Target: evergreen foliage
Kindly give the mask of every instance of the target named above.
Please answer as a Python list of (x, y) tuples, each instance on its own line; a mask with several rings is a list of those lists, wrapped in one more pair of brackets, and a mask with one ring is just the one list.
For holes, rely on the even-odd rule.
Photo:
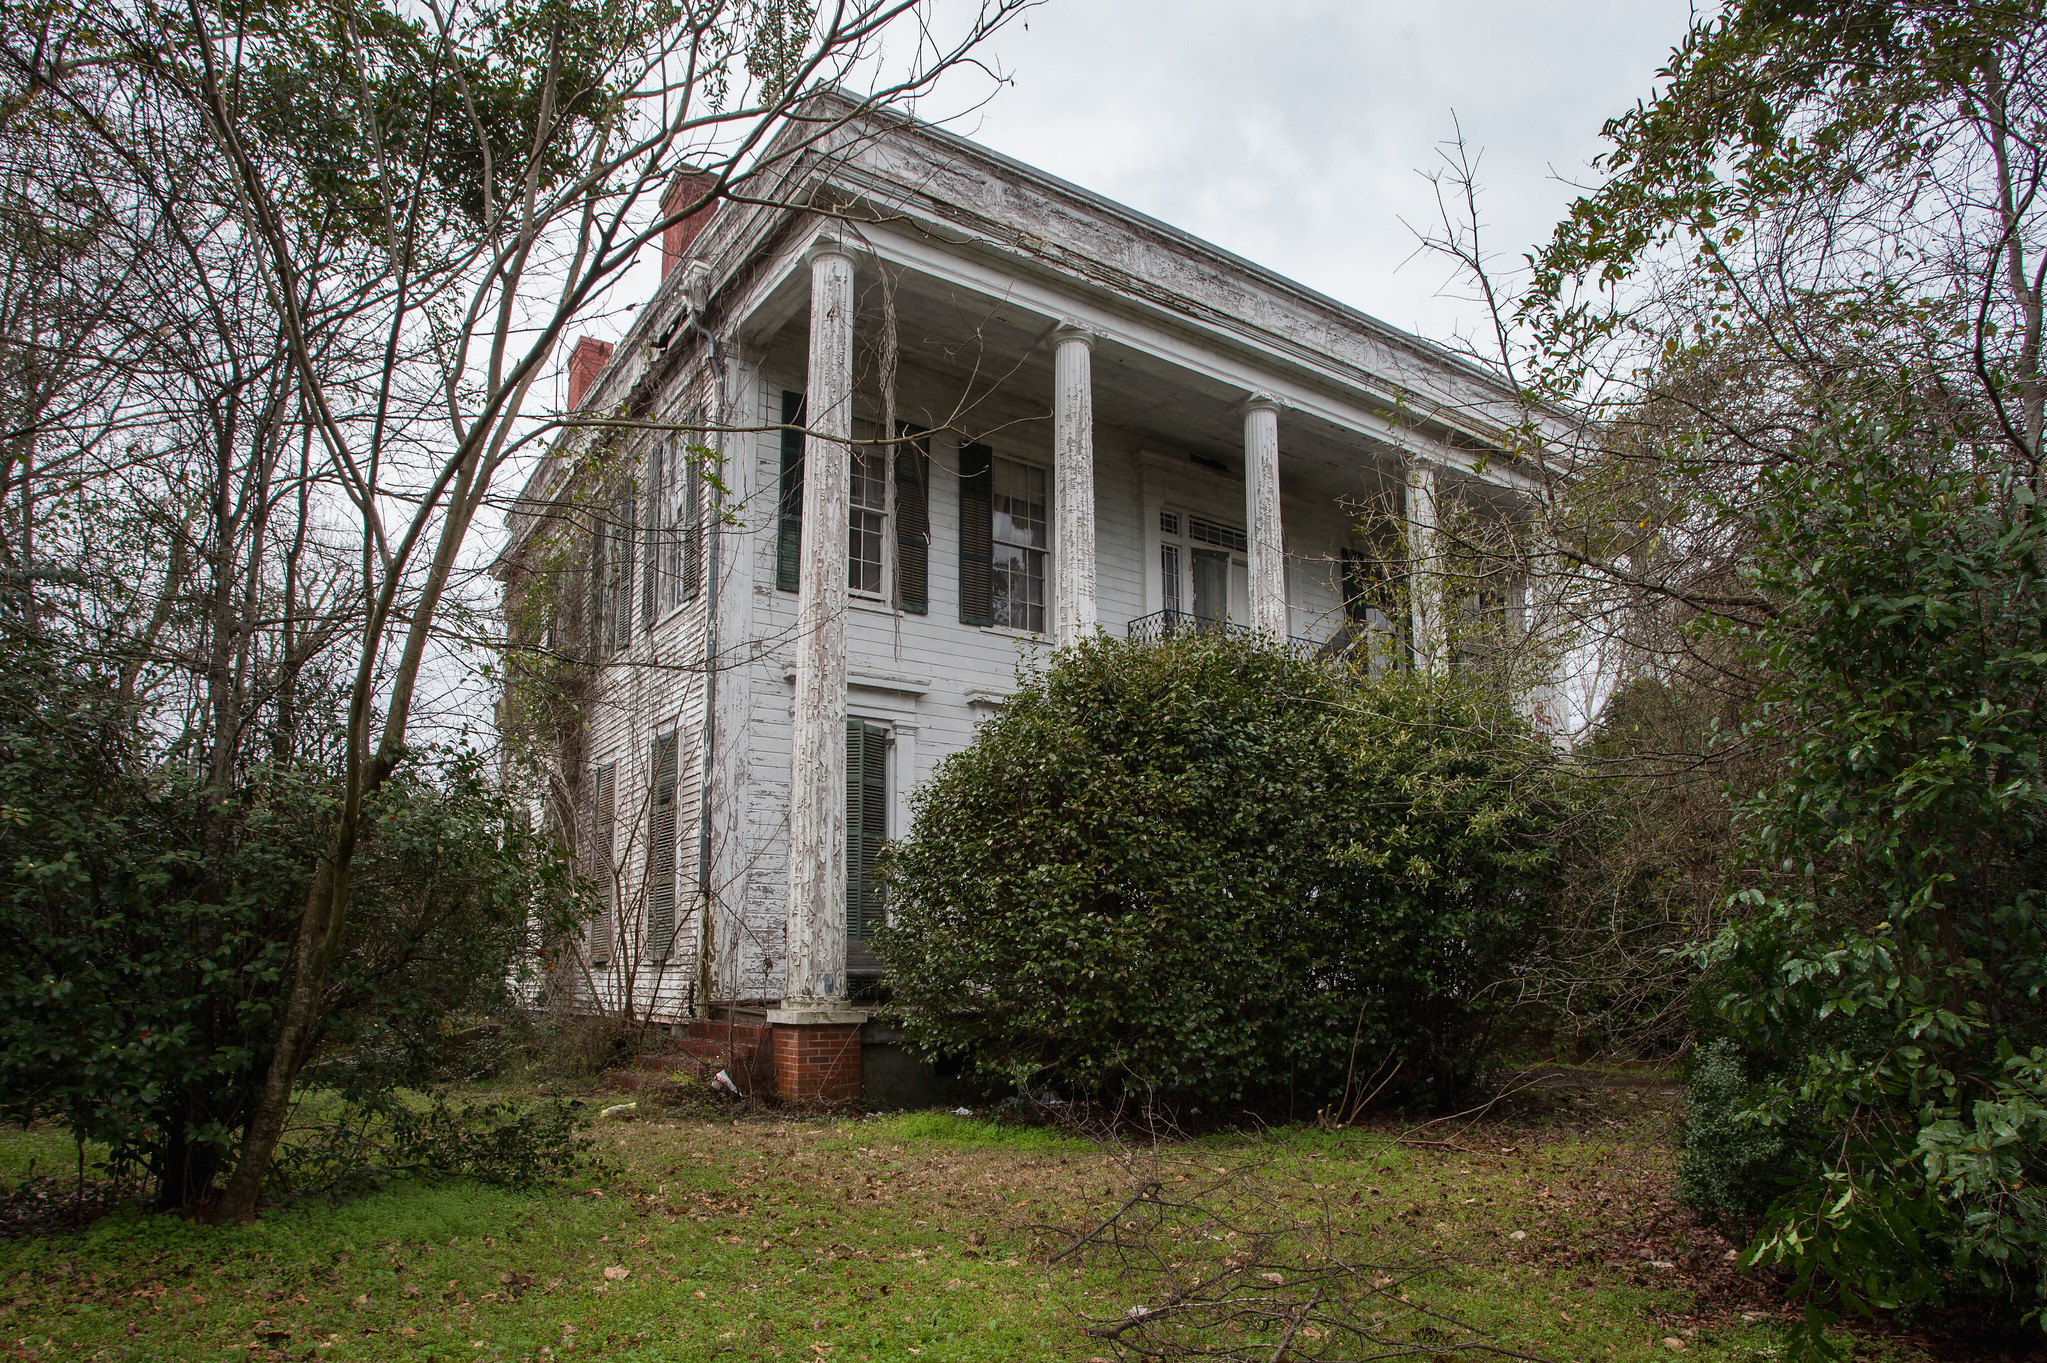
[[(113, 1164), (146, 1168), (166, 1209), (204, 1201), (246, 1126), (275, 1029), (283, 975), (313, 863), (332, 819), (328, 773), (286, 765), (259, 768), (226, 800), (150, 744), (103, 674), (9, 625), (0, 683), (0, 1111), (9, 1121), (63, 1120), (80, 1140), (104, 1143)], [(484, 781), (473, 758), (451, 757), (404, 773), (378, 793), (358, 864), (357, 905), (333, 972), (311, 1082), (360, 1101), (443, 1076), (452, 1018), (479, 1021), (509, 1012), (508, 983), (547, 902), (574, 903), (559, 858)]]
[(1863, 418), (1832, 422), (1801, 464), (1771, 475), (1753, 575), (1781, 610), (1744, 636), (1766, 667), (1762, 702), (1753, 720), (1792, 739), (1787, 777), (1747, 804), (1748, 848), (1771, 883), (1738, 896), (1747, 912), (1701, 952), (1724, 1028), (1750, 1059), (1753, 1088), (1703, 1070), (1716, 1099), (1692, 1125), (1688, 1168), (1738, 1170), (1770, 1140), (1786, 1146), (1774, 1199), (1749, 1175), (1691, 1176), (1693, 1196), (1727, 1211), (1765, 1212), (1751, 1259), (1790, 1267), (1811, 1303), (1814, 1328), (1840, 1306), (1866, 1310), (1984, 1295), (2036, 1317), (2047, 1300), (2047, 1201), (2038, 1190), (2047, 1143), (2047, 929), (2041, 890), (2047, 883), (2047, 586), (2047, 519), (2024, 483), (1967, 472), (1965, 450), (1917, 442), (1907, 420)]
[(884, 859), (892, 919), (874, 945), (887, 967), (895, 1013), (916, 1045), (971, 1056), (982, 1071), (1031, 1085), (1054, 1082), (1092, 1091), (1159, 1087), (1198, 1101), (1286, 1097), (1318, 1106), (1370, 1082), (1412, 1099), (1447, 1100), (1477, 1079), (1513, 990), (1504, 988), (1539, 940), (1555, 837), (1568, 811), (1545, 746), (1487, 692), (1453, 679), (1355, 677), (1244, 638), (1210, 634), (1154, 645), (1097, 638), (1061, 655), (1024, 683), (968, 749), (946, 760), (919, 798), (914, 828)]

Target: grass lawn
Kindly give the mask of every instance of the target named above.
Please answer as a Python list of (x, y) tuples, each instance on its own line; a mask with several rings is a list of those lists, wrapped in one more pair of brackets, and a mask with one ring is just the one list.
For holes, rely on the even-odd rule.
[[(1387, 1130), (1214, 1135), (1132, 1155), (1051, 1132), (929, 1113), (860, 1120), (650, 1118), (596, 1127), (609, 1168), (576, 1185), (533, 1196), (466, 1184), (400, 1185), (338, 1205), (315, 1201), (270, 1212), (254, 1227), (218, 1228), (123, 1210), (76, 1230), (44, 1230), (0, 1239), (0, 1357), (16, 1359), (365, 1359), (878, 1360), (1117, 1359), (1131, 1356), (1081, 1326), (1157, 1300), (1158, 1282), (1129, 1275), (1103, 1255), (1047, 1262), (1069, 1232), (1101, 1224), (1139, 1184), (1231, 1204), (1233, 1214), (1287, 1214), (1312, 1228), (1286, 1252), (1433, 1270), (1400, 1282), (1389, 1331), (1438, 1343), (1418, 1356), (1487, 1357), (1453, 1348), (1483, 1344), (1550, 1359), (1771, 1359), (1775, 1305), (1724, 1261), (1727, 1246), (1667, 1204), (1673, 1095), (1649, 1091), (1604, 1093), (1534, 1120), (1429, 1132), (1440, 1144), (1395, 1143)], [(0, 1170), (16, 1191), (26, 1171), (69, 1171), (74, 1151), (60, 1132), (0, 1136)], [(1175, 1269), (1230, 1247), (1182, 1215), (1160, 1253)], [(1287, 1357), (1359, 1357), (1308, 1327)], [(1857, 1356), (1921, 1359), (1904, 1340), (1861, 1338)]]

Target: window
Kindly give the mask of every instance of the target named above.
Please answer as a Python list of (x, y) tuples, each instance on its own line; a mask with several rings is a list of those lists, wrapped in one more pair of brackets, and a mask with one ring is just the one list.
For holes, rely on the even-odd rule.
[(890, 735), (885, 726), (854, 718), (848, 722), (846, 742), (847, 818), (846, 822), (847, 930), (849, 946), (849, 967), (859, 968), (865, 944), (884, 923), (883, 895), (874, 873), (888, 834), (886, 762)]
[(701, 473), (697, 461), (680, 442), (651, 448), (646, 470), (649, 487), (645, 513), (647, 543), (642, 633), (650, 632), (657, 621), (700, 593), (702, 553)]
[(1199, 622), (1216, 623), (1235, 621), (1240, 624), (1249, 604), (1247, 542), (1244, 530), (1197, 516), (1162, 510), (1159, 517), (1160, 545), (1160, 610), (1193, 615)]
[[(897, 444), (880, 448), (855, 444), (850, 453), (848, 513), (848, 587), (856, 594), (877, 598), (888, 590), (888, 547), (891, 537), (890, 479), (894, 482), (894, 605), (907, 612), (922, 614), (928, 609), (929, 528), (929, 440), (919, 428), (897, 423)], [(805, 456), (805, 396), (793, 390), (782, 393), (781, 473), (776, 558), (776, 587), (785, 592), (799, 592)], [(685, 566), (686, 577), (693, 581), (702, 569)], [(684, 492), (692, 509), (701, 493)], [(687, 542), (696, 543), (702, 539), (700, 528)], [(691, 511), (701, 527), (701, 508)]]
[(655, 961), (665, 962), (669, 957), (676, 929), (678, 732), (671, 730), (653, 739), (650, 768), (648, 880), (647, 923), (649, 953)]
[(854, 446), (850, 466), (848, 561), (848, 586), (853, 592), (879, 596), (883, 586), (883, 559), (887, 506), (887, 460), (885, 450), (872, 446)]
[(604, 764), (592, 768), (591, 835), (585, 857), (585, 873), (598, 883), (601, 910), (587, 926), (586, 937), (589, 960), (594, 967), (608, 965), (611, 958), (611, 926), (615, 886), (612, 862), (616, 803), (615, 764)]
[(592, 639), (597, 657), (607, 657), (626, 647), (631, 641), (631, 622), (634, 515), (634, 502), (628, 497), (618, 501), (601, 517), (593, 533), (592, 558), (593, 603), (592, 610)]
[(992, 463), (992, 545), (991, 614), (995, 625), (1037, 632), (1045, 630), (1047, 521), (1045, 469), (996, 458)]

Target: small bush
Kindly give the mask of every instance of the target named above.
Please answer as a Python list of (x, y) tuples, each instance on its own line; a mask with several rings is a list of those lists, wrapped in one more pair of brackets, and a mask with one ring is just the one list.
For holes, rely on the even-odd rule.
[(1793, 1174), (1794, 1152), (1783, 1131), (1742, 1117), (1755, 1106), (1756, 1091), (1747, 1078), (1740, 1052), (1733, 1043), (1721, 1037), (1706, 1044), (1695, 1057), (1687, 1091), (1683, 1136), (1683, 1154), (1679, 1168), (1679, 1201), (1694, 1209), (1715, 1216), (1746, 1221), (1762, 1215)]
[(1432, 1100), (1453, 1096), (1477, 1077), (1516, 968), (1539, 942), (1554, 827), (1564, 811), (1544, 746), (1487, 693), (1454, 680), (1353, 678), (1243, 637), (1204, 635), (1159, 646), (1096, 638), (1027, 680), (969, 748), (947, 760), (919, 797), (913, 831), (886, 856), (892, 920), (875, 945), (888, 970), (894, 1013), (914, 1046), (971, 1057), (980, 1070), (1022, 1084), (1055, 1081), (1085, 1092), (1151, 1087), (1210, 1102), (1290, 1096), (1320, 1105), (1370, 1075), (1393, 1080), (1385, 1092)]
[(459, 1178), (522, 1190), (559, 1181), (589, 1162), (594, 1142), (583, 1133), (591, 1119), (559, 1099), (535, 1103), (494, 1100), (457, 1104), (444, 1094), (432, 1093), (423, 1106), (413, 1106), (388, 1093), (373, 1101), (338, 1105), (327, 1119), (306, 1122), (280, 1150), (271, 1167), (271, 1182), (277, 1191), (295, 1194), (340, 1192), (400, 1177)]

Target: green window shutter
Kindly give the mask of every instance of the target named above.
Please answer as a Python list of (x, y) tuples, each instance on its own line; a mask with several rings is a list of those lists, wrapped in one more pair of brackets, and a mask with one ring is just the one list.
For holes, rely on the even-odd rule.
[(646, 527), (641, 617), (643, 635), (650, 634), (661, 609), (659, 576), (664, 543), (665, 517), (660, 502), (663, 468), (663, 445), (658, 441), (651, 445), (643, 458), (642, 474), (644, 481), (642, 523)]
[(883, 922), (882, 900), (875, 879), (875, 867), (887, 837), (886, 753), (888, 744), (887, 727), (855, 719), (847, 724), (847, 931), (850, 942), (867, 942)]
[(654, 739), (651, 766), (648, 921), (648, 945), (651, 958), (662, 963), (669, 959), (676, 928), (676, 868), (678, 733), (672, 730)]
[(781, 591), (796, 592), (799, 588), (801, 522), (804, 496), (803, 482), (804, 436), (801, 427), (806, 424), (805, 402), (803, 393), (785, 390), (782, 395), (781, 467), (777, 546), (776, 586)]
[(605, 599), (607, 576), (607, 555), (608, 535), (602, 515), (593, 516), (591, 533), (587, 644), (590, 659), (595, 660), (605, 655)]
[(895, 582), (896, 606), (907, 613), (928, 613), (930, 538), (929, 507), (929, 461), (928, 436), (919, 428), (898, 423), (898, 437), (911, 437), (895, 447), (896, 519), (897, 556)]
[(992, 450), (981, 444), (967, 444), (960, 447), (959, 504), (960, 509), (959, 552), (960, 595), (959, 616), (961, 623), (980, 626), (992, 626)]
[(607, 764), (593, 770), (593, 835), (587, 862), (586, 873), (597, 880), (600, 888), (600, 911), (588, 926), (589, 958), (593, 966), (607, 965), (611, 958), (611, 921), (613, 913), (614, 885), (613, 859), (615, 814), (615, 764)]
[(702, 478), (697, 458), (690, 455), (685, 466), (683, 480), (683, 559), (681, 592), (683, 600), (694, 600), (701, 594), (704, 574), (704, 523)]

